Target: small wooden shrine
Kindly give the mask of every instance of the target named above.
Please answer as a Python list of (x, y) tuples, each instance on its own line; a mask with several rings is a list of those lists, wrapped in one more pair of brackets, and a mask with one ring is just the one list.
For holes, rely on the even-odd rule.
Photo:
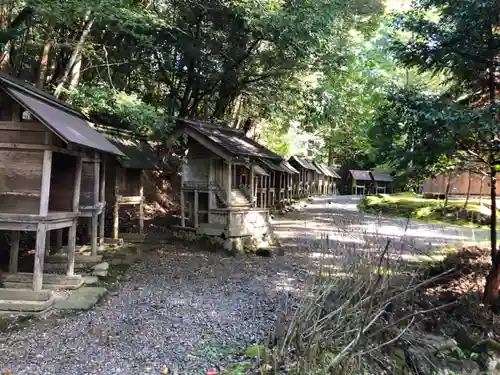
[(96, 155), (103, 153), (121, 155), (120, 151), (89, 125), (87, 118), (64, 103), (24, 82), (2, 73), (0, 80), (0, 230), (10, 231), (11, 246), (10, 253), (9, 273), (15, 274), (18, 269), (20, 231), (36, 231), (36, 243), (32, 282), (34, 291), (40, 291), (43, 286), (43, 272), (47, 233), (64, 228), (69, 228), (68, 245), (68, 259), (67, 276), (74, 275), (76, 228), (80, 212), (81, 185), (84, 160), (90, 159), (95, 160)]
[[(130, 131), (106, 126), (96, 126), (97, 130), (103, 134), (114, 146), (122, 152), (122, 156), (107, 159), (103, 165), (104, 169), (101, 173), (102, 182), (100, 191), (112, 212), (113, 222), (111, 237), (115, 240), (125, 236), (131, 237), (144, 236), (144, 185), (145, 171), (151, 171), (164, 170), (166, 166), (155, 152), (145, 136), (138, 135)], [(121, 206), (135, 206), (138, 212), (138, 228), (136, 233), (120, 233), (120, 210)], [(100, 238), (104, 240), (104, 225), (100, 225)], [(104, 211), (100, 218), (104, 224)]]

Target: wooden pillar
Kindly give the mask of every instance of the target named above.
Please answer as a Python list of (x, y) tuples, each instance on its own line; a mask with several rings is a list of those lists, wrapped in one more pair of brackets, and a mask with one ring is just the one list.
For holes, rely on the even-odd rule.
[(194, 193), (194, 227), (197, 228), (198, 228), (199, 224), (199, 213), (198, 215), (199, 207), (199, 195), (198, 190), (195, 190)]
[(94, 175), (93, 184), (93, 199), (92, 206), (93, 204), (91, 223), (91, 252), (92, 256), (97, 256), (98, 225), (98, 213), (97, 209), (99, 205), (100, 197), (99, 183), (100, 181), (100, 156), (98, 152), (95, 152), (94, 156), (93, 169), (93, 177)]
[(63, 229), (59, 229), (57, 230), (56, 231), (56, 249), (59, 250), (62, 248), (63, 244)]
[(118, 240), (119, 232), (119, 203), (120, 195), (119, 184), (120, 178), (119, 173), (123, 173), (121, 168), (116, 168), (115, 171), (115, 191), (114, 198), (115, 198), (113, 210), (113, 238), (114, 240)]
[[(78, 219), (75, 219), (72, 225), (69, 229), (68, 234), (68, 258), (67, 275), (71, 277), (74, 273), (74, 268), (76, 248), (76, 231), (77, 227)], [(78, 157), (76, 164), (75, 176), (73, 198), (72, 206), (73, 212), (78, 212), (79, 208), (80, 193), (82, 172), (83, 165), (83, 161), (82, 157)]]
[(99, 244), (101, 247), (104, 243), (105, 229), (105, 217), (106, 209), (105, 203), (106, 198), (105, 193), (105, 184), (106, 170), (106, 166), (105, 159), (101, 159), (101, 165), (100, 188), (100, 202), (102, 207), (102, 211), (99, 218)]
[(184, 227), (185, 227), (185, 203), (184, 190), (181, 190), (180, 196), (181, 214), (181, 226)]
[(233, 168), (231, 160), (230, 159), (227, 163), (227, 173), (226, 186), (225, 185), (226, 192), (227, 202), (228, 208), (231, 204), (231, 201), (230, 196), (231, 198), (232, 182), (232, 172)]
[(49, 256), (50, 254), (50, 249), (51, 235), (51, 231), (47, 231), (46, 233), (45, 250), (45, 256)]
[(144, 234), (144, 198), (143, 177), (143, 173), (142, 171), (140, 178), (140, 183), (139, 194), (141, 198), (141, 200), (139, 204), (139, 234), (142, 235)]
[(20, 231), (12, 231), (11, 234), (10, 252), (9, 263), (9, 273), (17, 273), (18, 269), (19, 244), (20, 242)]
[[(45, 252), (46, 234), (47, 227), (43, 218), (37, 227), (35, 255), (33, 274), (33, 290), (38, 291), (42, 290), (43, 280), (43, 268)], [(46, 217), (48, 213), (50, 190), (51, 171), (52, 163), (52, 150), (45, 150), (43, 159), (42, 176), (41, 187), (40, 206), (39, 213), (42, 218)]]
[(47, 227), (44, 222), (40, 222), (37, 227), (36, 236), (36, 244), (34, 265), (33, 274), (33, 291), (42, 291), (43, 279), (44, 255), (45, 248), (46, 234)]
[(251, 202), (251, 206), (254, 207), (254, 198), (255, 194), (254, 185), (255, 183), (253, 163), (250, 164), (249, 179), (249, 191)]
[(181, 189), (180, 196), (181, 216), (181, 227), (185, 227), (185, 200), (184, 191), (185, 171), (185, 161), (183, 161), (181, 172)]

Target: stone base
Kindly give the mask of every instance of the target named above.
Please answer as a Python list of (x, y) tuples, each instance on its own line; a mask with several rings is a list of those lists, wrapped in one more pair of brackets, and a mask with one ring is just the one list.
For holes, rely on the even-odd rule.
[[(78, 275), (71, 276), (43, 273), (43, 289), (47, 290), (66, 289), (71, 290), (80, 288), (83, 285), (84, 281), (82, 277)], [(33, 279), (33, 273), (16, 273), (14, 274), (8, 273), (4, 275), (4, 283), (6, 288), (21, 289), (32, 289)]]
[(120, 246), (122, 246), (124, 242), (123, 238), (113, 239), (115, 238), (104, 238), (103, 240), (104, 244)]
[(39, 314), (47, 311), (54, 305), (54, 298), (51, 291), (44, 290), (40, 292), (36, 292), (28, 289), (20, 289), (2, 288), (0, 291), (0, 314), (4, 315), (8, 315), (13, 313), (18, 314), (20, 313), (29, 315), (31, 313)]
[(146, 235), (145, 234), (129, 233), (121, 233), (120, 236), (123, 241), (134, 243), (144, 243), (146, 239)]
[(74, 292), (66, 299), (58, 301), (54, 304), (54, 308), (58, 310), (66, 310), (75, 311), (88, 310), (92, 308), (107, 292), (106, 288), (100, 287), (84, 287)]
[[(81, 264), (94, 265), (102, 262), (102, 255), (91, 256), (93, 255), (87, 255), (75, 254), (75, 264)], [(67, 254), (56, 254), (54, 255), (46, 256), (44, 262), (44, 263), (55, 264), (61, 264), (67, 265), (68, 261)]]

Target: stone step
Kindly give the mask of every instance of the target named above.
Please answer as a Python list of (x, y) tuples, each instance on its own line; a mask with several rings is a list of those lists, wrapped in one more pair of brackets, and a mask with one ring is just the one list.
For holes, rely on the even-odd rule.
[(18, 289), (2, 288), (0, 291), (0, 314), (5, 315), (3, 314), (12, 312), (21, 313), (40, 313), (48, 310), (54, 305), (54, 297), (52, 292), (45, 290), (38, 292), (30, 290)]
[[(102, 255), (95, 255), (97, 256), (76, 254), (75, 259), (75, 264), (96, 264), (102, 262)], [(46, 256), (44, 262), (47, 263), (53, 263), (57, 264), (60, 263), (67, 264), (68, 262), (67, 254), (53, 254), (55, 255)]]
[(101, 298), (106, 294), (107, 290), (102, 287), (84, 287), (74, 292), (66, 299), (57, 301), (54, 306), (55, 309), (60, 310), (69, 310), (73, 311), (80, 310), (87, 310), (91, 309), (94, 305), (98, 303)]
[[(84, 281), (80, 275), (69, 276), (43, 273), (43, 289), (51, 290), (62, 289), (78, 289), (83, 285)], [(6, 288), (23, 289), (32, 289), (33, 273), (23, 273), (9, 274), (10, 273), (4, 275), (4, 283)]]

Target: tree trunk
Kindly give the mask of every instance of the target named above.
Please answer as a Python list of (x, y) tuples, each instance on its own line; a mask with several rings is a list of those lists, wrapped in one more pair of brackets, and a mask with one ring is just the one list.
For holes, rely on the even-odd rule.
[(490, 234), (491, 256), (492, 264), (490, 272), (487, 278), (484, 293), (484, 301), (491, 306), (495, 304), (498, 298), (498, 292), (500, 285), (500, 264), (498, 254), (497, 246), (496, 223), (496, 216), (497, 211), (496, 206), (496, 171), (495, 167), (491, 167), (490, 172), (490, 181), (491, 185), (490, 188), (491, 209)]
[(470, 197), (471, 187), (472, 179), (472, 175), (471, 171), (469, 171), (468, 186), (466, 198), (464, 205), (464, 211), (467, 208)]
[(448, 175), (447, 183), (445, 193), (445, 198), (444, 207), (446, 207), (448, 203), (449, 189), (450, 191), (451, 183), (451, 173), (453, 172), (449, 172)]
[(64, 70), (63, 76), (60, 81), (54, 92), (55, 98), (59, 97), (74, 67), (78, 62), (79, 56), (81, 59), (81, 54), (83, 47), (85, 41), (91, 30), (94, 20), (93, 18), (90, 18), (91, 12), (87, 11), (85, 18), (85, 24), (79, 39)]
[(51, 50), (51, 41), (47, 40), (42, 50), (39, 67), (38, 76), (36, 79), (36, 87), (42, 89), (44, 88), (47, 75), (49, 56), (49, 54)]

